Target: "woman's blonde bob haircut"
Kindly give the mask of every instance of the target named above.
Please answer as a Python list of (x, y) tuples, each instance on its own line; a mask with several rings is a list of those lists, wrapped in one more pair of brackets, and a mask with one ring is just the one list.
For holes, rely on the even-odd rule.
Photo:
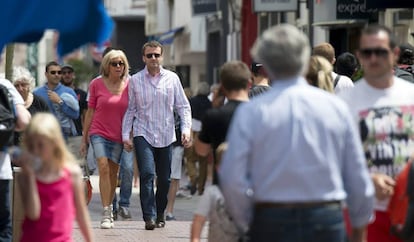
[(123, 72), (121, 76), (121, 79), (125, 79), (128, 75), (129, 73), (129, 69), (130, 67), (127, 58), (125, 54), (122, 50), (111, 50), (103, 57), (100, 68), (100, 74), (104, 77), (108, 77), (109, 75), (110, 65), (111, 61), (115, 58), (121, 58), (122, 62), (124, 63), (124, 67)]

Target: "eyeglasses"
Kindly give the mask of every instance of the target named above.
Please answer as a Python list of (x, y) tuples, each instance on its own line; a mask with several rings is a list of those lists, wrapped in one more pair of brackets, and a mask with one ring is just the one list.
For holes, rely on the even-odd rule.
[(359, 52), (363, 58), (368, 58), (372, 56), (373, 54), (377, 56), (377, 57), (381, 57), (383, 58), (388, 56), (389, 54), (389, 50), (384, 48), (366, 48), (364, 49), (360, 49)]
[(117, 62), (110, 62), (110, 65), (114, 67), (116, 67), (120, 66), (121, 67), (125, 65), (125, 63), (121, 61)]
[(62, 71), (50, 71), (50, 74), (54, 75), (58, 74), (56, 75), (61, 75), (62, 73)]
[(158, 53), (150, 53), (145, 55), (147, 59), (148, 57), (149, 59), (153, 57), (158, 58), (162, 55)]
[(62, 75), (68, 74), (72, 74), (74, 72), (72, 71), (62, 71)]

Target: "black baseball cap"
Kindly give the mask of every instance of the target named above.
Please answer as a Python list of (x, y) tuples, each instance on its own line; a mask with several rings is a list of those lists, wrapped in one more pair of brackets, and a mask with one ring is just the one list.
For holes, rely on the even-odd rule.
[(263, 65), (260, 63), (256, 62), (252, 62), (251, 67), (251, 72), (255, 74), (258, 74)]

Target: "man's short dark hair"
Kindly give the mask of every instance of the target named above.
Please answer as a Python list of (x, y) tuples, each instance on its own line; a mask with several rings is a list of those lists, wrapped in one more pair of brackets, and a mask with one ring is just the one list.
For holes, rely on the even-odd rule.
[(351, 53), (349, 52), (345, 52), (341, 54), (340, 54), (336, 60), (335, 67), (335, 71), (340, 75), (344, 75), (350, 77), (352, 76), (357, 69), (359, 65), (357, 60), (355, 56)]
[(223, 88), (228, 91), (235, 91), (247, 88), (249, 80), (251, 77), (251, 73), (247, 65), (244, 63), (240, 61), (229, 61), (222, 65), (220, 69), (220, 81)]
[(145, 53), (145, 49), (148, 47), (152, 47), (154, 48), (159, 47), (161, 50), (161, 54), (163, 54), (163, 45), (157, 41), (153, 40), (148, 42), (147, 42), (143, 45), (142, 50), (142, 55), (146, 54)]
[(388, 33), (387, 34), (389, 38), (389, 46), (392, 50), (393, 49), (396, 47), (397, 47), (397, 43), (395, 37), (390, 28), (387, 27), (382, 25), (368, 25), (368, 26), (363, 29), (362, 28), (361, 36), (364, 35), (372, 35), (377, 34), (382, 31), (386, 33)]
[(45, 68), (45, 72), (48, 72), (49, 67), (52, 66), (60, 66), (60, 64), (55, 61), (51, 61), (48, 63), (47, 64)]

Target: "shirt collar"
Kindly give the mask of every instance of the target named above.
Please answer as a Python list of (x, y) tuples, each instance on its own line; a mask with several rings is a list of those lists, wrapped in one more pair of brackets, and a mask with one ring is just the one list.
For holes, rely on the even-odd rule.
[[(49, 88), (47, 82), (47, 80), (44, 85), (45, 89), (49, 90)], [(62, 86), (62, 84), (60, 83), (55, 87), (56, 88), (52, 90), (56, 90)]]
[[(160, 65), (160, 71), (159, 75), (154, 76), (156, 77), (159, 76), (163, 76), (165, 74), (166, 70)], [(152, 77), (149, 72), (147, 68), (147, 66), (145, 66), (144, 71), (144, 72), (146, 76), (150, 76)]]
[(272, 80), (271, 82), (271, 86), (275, 88), (282, 88), (291, 86), (296, 85), (300, 85), (307, 84), (307, 81), (303, 78), (305, 77), (300, 76), (296, 76), (296, 77), (286, 79)]

